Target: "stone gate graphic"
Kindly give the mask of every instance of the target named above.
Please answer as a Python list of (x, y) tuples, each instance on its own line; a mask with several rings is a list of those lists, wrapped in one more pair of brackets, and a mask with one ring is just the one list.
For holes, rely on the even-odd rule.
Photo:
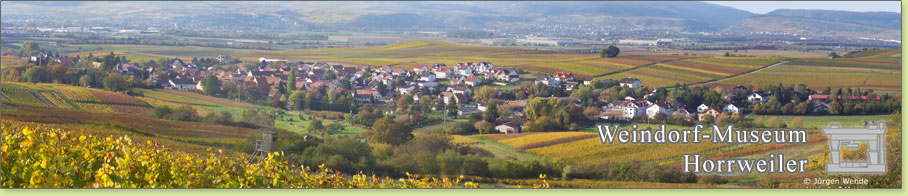
[[(823, 132), (829, 137), (829, 148), (830, 160), (826, 167), (828, 174), (850, 174), (854, 173), (867, 174), (877, 174), (886, 173), (885, 157), (885, 135), (886, 127), (884, 122), (877, 124), (870, 124), (863, 127), (841, 127), (837, 124), (833, 124), (827, 128), (823, 128)], [(867, 159), (863, 161), (845, 161), (841, 160), (842, 156), (840, 148), (859, 148), (860, 142), (866, 142), (867, 146)]]

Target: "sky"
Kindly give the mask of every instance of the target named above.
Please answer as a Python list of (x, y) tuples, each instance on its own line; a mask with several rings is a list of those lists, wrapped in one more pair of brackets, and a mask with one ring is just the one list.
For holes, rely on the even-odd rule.
[(759, 14), (764, 14), (777, 9), (819, 9), (830, 10), (853, 11), (863, 12), (870, 11), (884, 11), (901, 13), (901, 1), (706, 1), (707, 3), (711, 3), (726, 6)]

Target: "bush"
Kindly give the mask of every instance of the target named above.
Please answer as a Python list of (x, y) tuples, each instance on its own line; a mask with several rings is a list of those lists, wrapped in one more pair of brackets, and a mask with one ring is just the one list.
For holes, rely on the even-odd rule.
[(604, 163), (606, 164), (584, 165), (574, 165), (565, 168), (562, 177), (566, 179), (576, 178), (581, 179), (613, 180), (618, 181), (641, 181), (671, 183), (688, 183), (697, 182), (696, 175), (683, 173), (680, 168), (655, 164), (625, 163)]
[(506, 178), (537, 178), (540, 174), (544, 174), (552, 176), (555, 176), (562, 173), (562, 165), (558, 163), (547, 162), (536, 160), (526, 160), (522, 161), (503, 159), (495, 159), (489, 161), (489, 169), (493, 176), (491, 177)]
[(705, 176), (700, 176), (697, 181), (698, 183), (703, 184), (723, 184), (727, 182), (727, 181), (721, 178), (720, 176), (716, 175), (707, 175)]
[(473, 125), (467, 122), (458, 122), (453, 125), (446, 128), (444, 129), (445, 133), (462, 135), (473, 134), (478, 133), (478, 132)]

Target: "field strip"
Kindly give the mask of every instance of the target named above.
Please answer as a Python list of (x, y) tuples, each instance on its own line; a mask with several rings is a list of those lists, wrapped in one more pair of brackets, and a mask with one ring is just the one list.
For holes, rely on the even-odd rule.
[[(790, 62), (786, 60), (786, 61), (779, 62), (771, 65), (745, 72), (744, 72), (720, 79), (717, 80), (707, 81), (702, 82), (688, 85), (688, 86), (705, 85), (720, 82), (731, 79), (748, 74), (757, 72), (780, 65)], [(669, 89), (673, 89), (671, 88), (666, 88)]]
[(46, 98), (43, 96), (35, 92), (30, 89), (27, 90), (27, 91), (39, 100), (43, 102), (45, 105), (50, 106), (56, 107), (56, 105), (51, 102)]
[(489, 151), (495, 156), (500, 157), (509, 158), (507, 157), (523, 160), (527, 159), (540, 160), (545, 159), (541, 156), (530, 153), (520, 151), (514, 148), (498, 142), (493, 140), (480, 137), (474, 137), (473, 139), (479, 142), (478, 144), (473, 144), (473, 146), (479, 147)]
[(626, 69), (616, 71), (608, 73), (598, 75), (590, 76), (588, 77), (596, 78), (617, 74), (625, 72), (634, 70), (640, 68), (653, 66), (653, 65), (665, 63), (677, 60), (685, 60), (683, 59), (670, 59), (668, 60), (658, 61), (647, 64), (634, 67)]

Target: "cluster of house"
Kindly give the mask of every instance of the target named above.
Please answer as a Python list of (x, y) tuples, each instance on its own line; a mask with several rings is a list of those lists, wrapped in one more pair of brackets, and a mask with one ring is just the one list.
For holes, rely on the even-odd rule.
[[(667, 117), (677, 117), (691, 121), (704, 121), (708, 115), (715, 119), (722, 114), (739, 114), (744, 112), (743, 106), (732, 104), (728, 104), (720, 106), (711, 106), (706, 104), (702, 104), (696, 107), (696, 111), (688, 111), (685, 107), (681, 106), (675, 107), (670, 104), (663, 102), (654, 102), (647, 100), (634, 98), (629, 96), (624, 99), (621, 103), (609, 103), (601, 107), (601, 113), (600, 118), (607, 120), (627, 120), (637, 118), (642, 116), (648, 119), (654, 119), (658, 114), (663, 114)], [(808, 101), (814, 103), (812, 108), (813, 112), (822, 112), (829, 109), (829, 95), (810, 95)], [(764, 103), (768, 102), (771, 95), (760, 92), (751, 93), (746, 96), (746, 102), (751, 104)], [(638, 88), (640, 85), (640, 81), (633, 78), (626, 78), (620, 81), (621, 86), (632, 88)], [(839, 96), (838, 99), (848, 99), (852, 101), (865, 101), (869, 99), (867, 96)], [(747, 87), (737, 86), (731, 92), (741, 92)], [(874, 100), (880, 100), (878, 97)]]
[(663, 102), (654, 102), (647, 100), (637, 99), (630, 97), (626, 97), (624, 101), (620, 104), (608, 104), (601, 108), (603, 112), (600, 118), (607, 120), (611, 119), (624, 120), (632, 119), (643, 116), (648, 119), (654, 119), (657, 115), (662, 114), (666, 116), (673, 116), (691, 120), (703, 120), (707, 116), (712, 116), (714, 119), (723, 113), (735, 114), (733, 113), (742, 113), (743, 109), (733, 104), (728, 104), (720, 108), (703, 104), (699, 105), (695, 111), (689, 111), (683, 107), (673, 107), (671, 104)]
[[(710, 116), (714, 119), (723, 113), (732, 114), (739, 114), (744, 112), (743, 106), (732, 104), (728, 104), (721, 106), (714, 106), (703, 104), (696, 107), (696, 111), (688, 111), (685, 107), (681, 106), (676, 107), (664, 102), (655, 102), (628, 96), (624, 98), (624, 101), (620, 103), (609, 103), (601, 107), (602, 112), (600, 119), (628, 120), (643, 116), (648, 119), (654, 119), (657, 115), (662, 114), (668, 117), (670, 116), (690, 120), (688, 121), (705, 120), (706, 116)], [(747, 101), (752, 104), (757, 103), (764, 103), (768, 101), (769, 96), (759, 92), (757, 93), (752, 93), (747, 96)], [(639, 88), (643, 85), (637, 78), (625, 78), (619, 81), (620, 86), (635, 89)], [(742, 86), (737, 86), (730, 92), (743, 92), (747, 88)]]
[[(520, 80), (518, 72), (510, 68), (495, 68), (491, 62), (464, 62), (451, 66), (441, 63), (430, 65), (415, 64), (411, 70), (395, 70), (388, 66), (373, 69), (367, 66), (347, 67), (340, 65), (330, 65), (324, 62), (290, 62), (280, 59), (263, 57), (259, 60), (266, 65), (254, 70), (238, 69), (234, 71), (213, 71), (209, 68), (197, 67), (176, 60), (172, 66), (174, 70), (180, 70), (175, 78), (168, 81), (166, 88), (185, 90), (203, 90), (198, 81), (210, 74), (214, 74), (219, 80), (236, 82), (245, 88), (256, 86), (270, 97), (281, 96), (280, 91), (270, 87), (281, 82), (286, 83), (293, 67), (297, 69), (296, 89), (308, 89), (327, 88), (351, 93), (356, 102), (367, 103), (390, 103), (394, 97), (409, 95), (416, 101), (423, 99), (435, 99), (446, 104), (458, 104), (457, 115), (469, 115), (487, 111), (488, 103), (473, 100), (471, 95), (474, 87), (486, 83), (506, 85)], [(732, 114), (743, 112), (743, 108), (737, 105), (729, 104), (722, 106), (699, 105), (695, 111), (689, 111), (683, 107), (631, 97), (627, 97), (621, 102), (607, 104), (601, 107), (600, 119), (609, 120), (626, 120), (641, 117), (652, 119), (661, 114), (693, 120), (702, 120), (709, 116), (715, 118), (724, 113)], [(552, 75), (542, 75), (536, 78), (535, 83), (553, 86), (559, 86), (570, 90), (580, 85), (590, 85), (591, 79), (576, 80), (571, 72), (557, 72)], [(496, 120), (495, 129), (503, 133), (516, 133), (521, 131), (525, 118), (515, 117)], [(528, 100), (507, 100), (502, 103), (501, 108), (508, 108), (514, 116), (522, 116)], [(617, 81), (602, 81), (606, 82), (616, 82), (622, 87), (637, 89), (642, 87), (642, 83), (639, 79), (627, 77)], [(811, 95), (810, 99), (816, 103), (815, 111), (827, 109), (828, 95)], [(329, 72), (350, 80), (351, 86), (355, 89), (340, 89), (339, 79), (327, 80), (324, 76)], [(752, 93), (747, 96), (747, 101), (751, 103), (764, 103), (768, 101), (768, 95), (761, 93)], [(580, 99), (560, 96), (561, 102), (580, 105)], [(126, 64), (117, 68), (124, 74), (137, 67), (133, 65)], [(447, 80), (449, 85), (439, 85), (439, 80)], [(866, 99), (866, 97), (853, 96), (848, 99)], [(391, 92), (398, 95), (382, 95), (382, 92)], [(218, 60), (230, 58), (219, 56)], [(738, 86), (733, 91), (744, 87)], [(363, 80), (366, 76), (371, 80)], [(402, 85), (399, 79), (403, 79)]]
[[(238, 68), (234, 71), (214, 70), (210, 68), (199, 67), (176, 59), (169, 68), (178, 72), (174, 77), (166, 82), (164, 87), (169, 89), (188, 90), (203, 90), (200, 81), (208, 75), (214, 74), (217, 78), (223, 82), (231, 81), (241, 85), (245, 88), (256, 86), (269, 96), (280, 96), (279, 90), (269, 88), (274, 85), (288, 80), (292, 67), (297, 67), (296, 89), (308, 89), (325, 87), (336, 90), (339, 86), (339, 80), (325, 80), (325, 74), (331, 72), (338, 76), (347, 76), (355, 89), (341, 89), (351, 91), (355, 101), (362, 102), (391, 102), (390, 96), (382, 96), (381, 92), (387, 92), (391, 90), (402, 95), (411, 94), (416, 101), (426, 96), (416, 91), (418, 87), (427, 89), (434, 94), (438, 94), (439, 98), (447, 104), (455, 103), (460, 104), (467, 103), (473, 87), (483, 84), (484, 79), (491, 83), (503, 85), (519, 81), (519, 73), (512, 68), (495, 68), (491, 62), (464, 62), (450, 67), (442, 63), (437, 63), (431, 66), (423, 65), (415, 65), (412, 70), (395, 70), (388, 66), (373, 69), (367, 66), (347, 67), (340, 65), (330, 65), (324, 62), (292, 62), (277, 58), (262, 57), (258, 60), (264, 64), (257, 69), (249, 70)], [(227, 62), (234, 61), (229, 56), (221, 55), (216, 59)], [(450, 84), (443, 88), (439, 86), (438, 80), (448, 80)], [(392, 85), (399, 77), (404, 79), (404, 85)], [(369, 83), (365, 83), (364, 77), (370, 77)], [(387, 89), (379, 89), (382, 85)]]

